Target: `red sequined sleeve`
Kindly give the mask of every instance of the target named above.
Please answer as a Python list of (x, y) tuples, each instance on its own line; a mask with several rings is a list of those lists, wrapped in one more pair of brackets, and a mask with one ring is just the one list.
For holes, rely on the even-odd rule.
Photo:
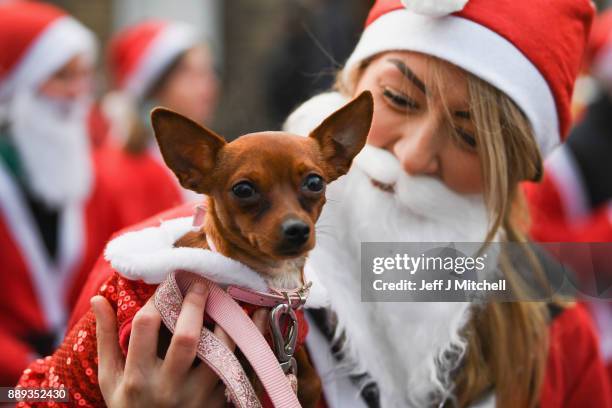
[[(66, 388), (70, 397), (70, 403), (48, 402), (28, 403), (22, 402), (18, 403), (17, 407), (104, 407), (105, 405), (99, 389), (97, 375), (97, 350), (95, 316), (90, 309), (68, 332), (62, 343), (53, 355), (36, 360), (24, 371), (18, 385), (24, 387), (47, 387)], [(100, 287), (99, 294), (106, 297), (117, 312), (117, 322), (120, 335), (129, 332), (129, 326), (134, 315), (154, 293), (155, 287), (143, 283), (126, 280), (115, 273)]]

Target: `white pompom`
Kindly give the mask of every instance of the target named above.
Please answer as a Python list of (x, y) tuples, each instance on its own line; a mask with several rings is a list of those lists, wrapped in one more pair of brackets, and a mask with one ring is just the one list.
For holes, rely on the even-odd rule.
[(405, 7), (405, 8), (415, 13), (432, 17), (440, 17), (463, 10), (463, 9), (469, 0), (400, 0)]

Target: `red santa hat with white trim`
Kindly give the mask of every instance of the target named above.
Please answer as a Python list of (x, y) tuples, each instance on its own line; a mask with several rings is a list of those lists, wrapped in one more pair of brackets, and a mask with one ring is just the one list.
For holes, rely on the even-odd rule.
[(590, 0), (461, 0), (377, 0), (370, 12), (365, 29), (355, 50), (346, 63), (345, 75), (350, 76), (363, 60), (385, 51), (402, 50), (421, 52), (450, 62), (481, 78), (507, 94), (523, 111), (530, 121), (542, 153), (545, 157), (566, 135), (571, 123), (570, 103), (575, 80), (579, 71), (595, 8)]
[(201, 42), (201, 37), (194, 27), (185, 23), (156, 20), (154, 21), (147, 21), (131, 26), (118, 33), (111, 43), (109, 53), (109, 67), (112, 74), (115, 88), (126, 92), (132, 97), (138, 100), (143, 99), (168, 66), (181, 54)]
[(20, 88), (38, 86), (49, 78), (71, 59), (80, 54), (94, 62), (97, 54), (97, 42), (92, 32), (76, 20), (57, 7), (44, 3), (25, 1), (10, 1), (0, 4), (0, 105), (8, 102), (15, 91)]

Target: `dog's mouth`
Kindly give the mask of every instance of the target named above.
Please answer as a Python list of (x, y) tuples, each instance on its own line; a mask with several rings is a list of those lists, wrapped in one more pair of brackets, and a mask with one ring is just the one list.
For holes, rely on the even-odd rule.
[(311, 248), (305, 245), (300, 247), (288, 247), (280, 246), (276, 251), (276, 255), (282, 258), (295, 258), (305, 256)]
[(306, 242), (297, 245), (284, 242), (270, 242), (272, 241), (254, 238), (249, 240), (250, 246), (258, 252), (263, 258), (267, 258), (272, 262), (288, 260), (305, 256), (313, 247)]
[(384, 183), (375, 179), (371, 178), (370, 179), (370, 180), (373, 186), (382, 191), (388, 193), (392, 194), (395, 193), (395, 184), (392, 184)]

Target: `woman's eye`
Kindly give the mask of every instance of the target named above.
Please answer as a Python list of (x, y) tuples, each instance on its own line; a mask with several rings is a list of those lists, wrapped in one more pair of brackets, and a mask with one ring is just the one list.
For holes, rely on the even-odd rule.
[(464, 143), (465, 143), (471, 148), (476, 148), (477, 144), (475, 137), (469, 133), (461, 129), (456, 129), (457, 133)]
[(396, 107), (400, 109), (418, 109), (418, 104), (414, 101), (405, 95), (401, 93), (396, 92), (387, 87), (383, 88), (383, 96), (392, 104)]
[(232, 187), (232, 191), (234, 195), (238, 198), (243, 199), (253, 198), (256, 194), (256, 190), (252, 183), (247, 181), (243, 181), (236, 184)]
[(325, 183), (322, 177), (315, 174), (313, 174), (306, 177), (303, 184), (303, 188), (310, 192), (318, 193), (322, 191), (325, 187)]

